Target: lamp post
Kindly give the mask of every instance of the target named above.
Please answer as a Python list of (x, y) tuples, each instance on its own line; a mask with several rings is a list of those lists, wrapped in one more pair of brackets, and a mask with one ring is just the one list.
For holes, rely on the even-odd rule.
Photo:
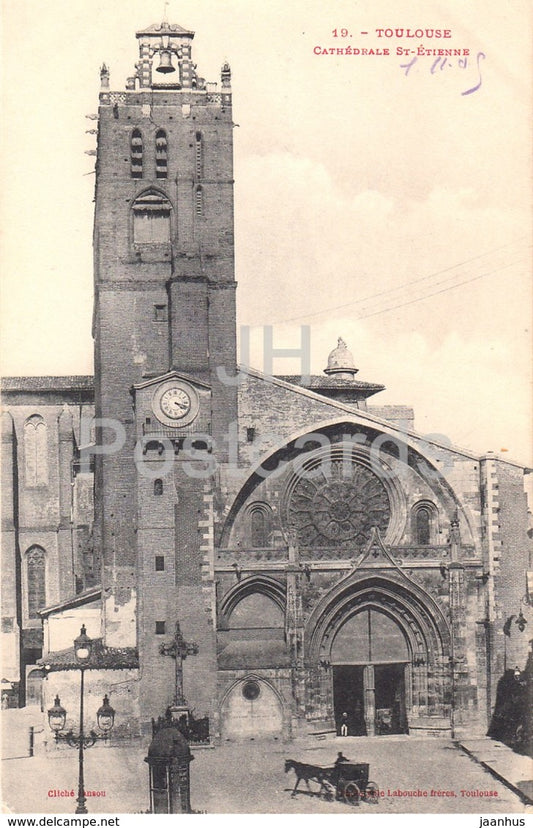
[(81, 675), (80, 686), (80, 719), (79, 734), (77, 735), (71, 730), (63, 733), (66, 719), (66, 711), (61, 705), (60, 698), (56, 695), (54, 706), (48, 710), (49, 726), (54, 733), (56, 742), (61, 740), (66, 741), (69, 746), (78, 748), (79, 766), (77, 807), (75, 813), (80, 814), (88, 814), (84, 786), (84, 749), (93, 746), (98, 739), (107, 739), (109, 733), (113, 727), (115, 712), (109, 703), (107, 693), (104, 697), (102, 706), (97, 710), (97, 725), (103, 734), (99, 734), (92, 730), (86, 736), (84, 730), (84, 674), (90, 660), (93, 641), (87, 636), (85, 625), (82, 625), (80, 634), (74, 641), (74, 651)]

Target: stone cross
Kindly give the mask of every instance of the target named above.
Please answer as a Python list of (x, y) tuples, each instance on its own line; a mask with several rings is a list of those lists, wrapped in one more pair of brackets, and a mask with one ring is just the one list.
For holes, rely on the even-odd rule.
[(198, 644), (191, 642), (186, 642), (181, 632), (179, 621), (176, 624), (176, 629), (174, 637), (170, 643), (166, 644), (161, 644), (159, 650), (162, 655), (167, 655), (175, 659), (175, 694), (174, 703), (177, 707), (186, 705), (183, 690), (183, 662), (187, 655), (196, 655), (199, 650)]

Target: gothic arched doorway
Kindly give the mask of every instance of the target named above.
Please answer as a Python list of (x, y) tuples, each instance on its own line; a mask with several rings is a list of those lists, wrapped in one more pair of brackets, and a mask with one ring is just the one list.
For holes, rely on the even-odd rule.
[(385, 573), (359, 571), (343, 580), (320, 601), (308, 620), (306, 662), (313, 680), (313, 694), (322, 700), (321, 709), (313, 711), (315, 719), (318, 714), (339, 727), (342, 719), (351, 735), (370, 735), (409, 732), (410, 726), (417, 727), (425, 717), (436, 717), (445, 728), (450, 715), (449, 630), (441, 609), (428, 593), (401, 573), (389, 570)]
[(408, 728), (406, 712), (407, 694), (410, 688), (409, 673), (410, 658), (408, 645), (401, 627), (385, 614), (374, 609), (366, 608), (353, 616), (344, 623), (335, 636), (331, 650), (331, 664), (333, 672), (333, 698), (335, 719), (338, 731), (344, 718), (349, 735), (364, 735), (376, 733), (381, 735), (407, 732)]

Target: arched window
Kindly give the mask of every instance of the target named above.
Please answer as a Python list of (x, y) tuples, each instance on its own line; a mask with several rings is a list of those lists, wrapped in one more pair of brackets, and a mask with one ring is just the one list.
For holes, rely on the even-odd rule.
[(203, 146), (202, 135), (200, 132), (196, 132), (195, 141), (195, 174), (197, 179), (201, 179), (203, 175)]
[(259, 510), (252, 511), (251, 520), (251, 534), (252, 546), (255, 548), (260, 548), (266, 546), (266, 516), (263, 511)]
[(417, 510), (416, 517), (416, 539), (417, 545), (428, 545), (430, 541), (431, 516), (428, 508), (422, 507)]
[(134, 129), (131, 134), (130, 143), (130, 167), (131, 177), (135, 179), (141, 179), (143, 176), (143, 142), (142, 135), (139, 129)]
[(166, 132), (162, 129), (157, 131), (156, 136), (156, 178), (161, 179), (166, 179), (168, 174), (168, 149)]
[(264, 548), (269, 546), (271, 529), (271, 513), (269, 508), (266, 504), (260, 503), (254, 503), (249, 509), (249, 521), (250, 541), (252, 548)]
[(154, 482), (154, 495), (157, 496), (161, 496), (163, 493), (163, 481), (160, 479), (155, 479)]
[(38, 618), (38, 610), (45, 608), (46, 602), (45, 561), (45, 552), (40, 546), (32, 546), (28, 551), (26, 556), (27, 570), (27, 596), (28, 618)]
[(421, 546), (425, 546), (435, 542), (437, 534), (437, 511), (435, 505), (429, 501), (422, 501), (414, 505), (412, 512), (412, 536), (415, 544)]
[(167, 198), (161, 193), (154, 190), (150, 190), (138, 196), (133, 205), (133, 239), (135, 244), (168, 244), (170, 240), (170, 229), (171, 205)]
[(33, 486), (46, 485), (48, 482), (48, 457), (47, 434), (46, 424), (41, 416), (36, 414), (29, 417), (26, 421), (24, 427), (25, 486)]

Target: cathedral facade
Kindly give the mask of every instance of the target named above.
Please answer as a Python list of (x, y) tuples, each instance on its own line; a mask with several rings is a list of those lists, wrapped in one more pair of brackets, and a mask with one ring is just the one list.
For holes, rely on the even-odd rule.
[[(3, 446), (3, 635), (8, 703), (30, 703), (42, 690), (46, 709), (58, 692), (65, 707), (76, 710), (72, 641), (83, 622), (96, 642), (86, 680), (96, 707), (105, 692), (116, 710), (117, 736), (138, 736), (172, 704), (208, 718), (212, 741), (334, 730), (344, 720), (351, 735), (396, 733), (450, 735), (461, 729), (485, 733), (495, 705), (497, 680), (510, 665), (525, 666), (528, 639), (514, 622), (522, 616), (530, 544), (522, 468), (493, 454), (482, 456), (416, 434), (410, 408), (369, 404), (384, 386), (358, 379), (353, 357), (342, 338), (331, 352), (323, 375), (275, 376), (237, 365), (233, 223), (233, 121), (230, 66), (222, 66), (220, 86), (202, 79), (192, 58), (193, 32), (165, 22), (138, 32), (139, 60), (123, 91), (111, 91), (108, 67), (102, 66), (97, 147), (94, 240), (95, 377), (9, 379), (4, 383)], [(513, 615), (513, 635), (503, 628)]]

